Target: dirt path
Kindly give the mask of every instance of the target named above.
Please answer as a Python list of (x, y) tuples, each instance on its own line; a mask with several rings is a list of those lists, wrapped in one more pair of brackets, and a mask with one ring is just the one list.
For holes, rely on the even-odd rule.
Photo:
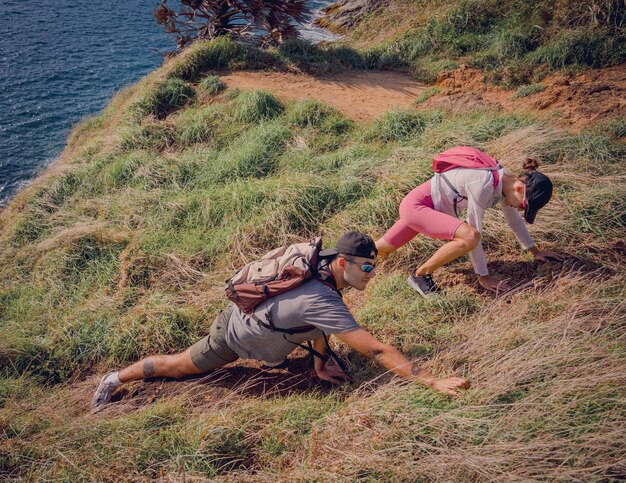
[(410, 107), (414, 99), (428, 87), (412, 79), (409, 75), (396, 72), (359, 72), (317, 77), (275, 72), (257, 72), (241, 71), (220, 76), (227, 86), (243, 89), (265, 89), (286, 100), (313, 98), (328, 104), (352, 119), (359, 121), (370, 121), (386, 111), (394, 109)]
[[(575, 74), (556, 73), (549, 76), (541, 82), (542, 91), (524, 98), (516, 97), (515, 90), (507, 90), (485, 83), (484, 76), (479, 70), (463, 67), (441, 75), (436, 84), (441, 92), (417, 107), (421, 109), (443, 108), (459, 112), (469, 112), (485, 108), (513, 112), (530, 112), (541, 118), (548, 119), (574, 131), (591, 126), (603, 120), (620, 118), (626, 115), (626, 70), (623, 65)], [(318, 76), (275, 72), (240, 71), (221, 74), (221, 78), (228, 86), (243, 89), (264, 89), (272, 92), (284, 100), (314, 98), (330, 105), (354, 120), (367, 122), (392, 109), (414, 107), (414, 100), (430, 86), (417, 82), (408, 74), (388, 71), (378, 72), (364, 71)]]

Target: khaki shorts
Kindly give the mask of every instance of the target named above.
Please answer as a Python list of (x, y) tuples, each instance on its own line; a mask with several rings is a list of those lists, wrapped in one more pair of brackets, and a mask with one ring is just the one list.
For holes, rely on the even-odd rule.
[(197, 368), (203, 371), (208, 371), (216, 369), (236, 360), (240, 357), (229, 348), (225, 340), (225, 336), (231, 314), (234, 309), (234, 304), (231, 303), (217, 316), (212, 325), (209, 334), (191, 346), (191, 357), (192, 361)]

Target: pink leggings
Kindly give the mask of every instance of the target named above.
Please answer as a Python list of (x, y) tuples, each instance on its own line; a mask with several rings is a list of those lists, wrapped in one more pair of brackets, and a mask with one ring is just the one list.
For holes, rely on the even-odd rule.
[(435, 210), (431, 194), (431, 181), (429, 180), (409, 192), (402, 201), (399, 208), (400, 218), (384, 235), (383, 239), (398, 249), (407, 243), (419, 233), (423, 234), (431, 238), (446, 240), (452, 240), (457, 229), (463, 222), (457, 218)]

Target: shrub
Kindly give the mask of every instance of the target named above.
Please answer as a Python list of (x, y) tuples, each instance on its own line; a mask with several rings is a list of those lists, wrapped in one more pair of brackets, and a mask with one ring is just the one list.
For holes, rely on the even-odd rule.
[(380, 70), (392, 70), (398, 68), (408, 66), (407, 62), (401, 55), (395, 45), (384, 47), (378, 47), (365, 52), (364, 57), (365, 64), (368, 68)]
[(545, 90), (545, 86), (541, 84), (532, 84), (528, 85), (522, 86), (518, 88), (513, 97), (516, 98), (521, 98), (525, 97), (541, 92)]
[(509, 26), (500, 28), (489, 35), (487, 52), (502, 62), (506, 62), (520, 57), (531, 51), (535, 48), (537, 43), (532, 30), (511, 30)]
[(462, 0), (457, 7), (450, 11), (440, 23), (439, 21), (436, 27), (437, 33), (441, 36), (452, 36), (467, 33), (486, 33), (506, 8), (506, 5), (502, 5), (498, 2), (479, 0)]
[(283, 113), (284, 107), (282, 103), (272, 94), (266, 91), (261, 90), (245, 91), (234, 99), (232, 106), (233, 117), (236, 121), (250, 123), (254, 123), (273, 118)]
[(424, 28), (414, 31), (410, 31), (399, 41), (398, 46), (403, 58), (410, 63), (418, 61), (424, 56), (434, 51), (437, 47), (437, 43), (433, 37), (432, 31), (433, 23), (431, 20)]
[(171, 112), (177, 108), (181, 107), (187, 103), (195, 97), (195, 91), (188, 83), (180, 79), (171, 78), (159, 84), (145, 95), (143, 99), (134, 106), (134, 111), (140, 116), (152, 115), (158, 119), (163, 119)]
[(226, 86), (217, 75), (209, 75), (203, 79), (200, 83), (198, 87), (200, 91), (209, 94), (213, 95), (218, 93), (226, 89)]

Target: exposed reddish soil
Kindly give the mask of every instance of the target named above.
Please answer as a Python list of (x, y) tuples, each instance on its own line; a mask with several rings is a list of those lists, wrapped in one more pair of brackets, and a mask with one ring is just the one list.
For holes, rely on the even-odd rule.
[(319, 76), (302, 75), (289, 73), (240, 71), (220, 76), (227, 86), (243, 89), (266, 89), (287, 100), (300, 100), (308, 98), (315, 98), (333, 107), (354, 120), (363, 121), (370, 121), (386, 111), (410, 106), (412, 101), (428, 86), (418, 83), (406, 74), (395, 72), (356, 72)]
[(575, 130), (591, 126), (603, 120), (626, 116), (626, 68), (623, 65), (605, 69), (594, 70), (578, 74), (556, 73), (547, 77), (539, 83), (546, 88), (541, 92), (520, 98), (515, 98), (515, 91), (505, 90), (485, 83), (483, 74), (478, 70), (463, 66), (454, 71), (441, 74), (437, 81), (438, 87), (442, 88), (442, 92), (424, 103), (424, 107), (444, 107), (458, 109), (465, 111), (483, 107), (502, 109), (506, 111), (534, 111), (542, 117), (547, 117)]
[[(603, 120), (626, 116), (626, 70), (623, 65), (605, 69), (595, 70), (577, 74), (556, 73), (542, 80), (544, 91), (521, 98), (514, 98), (515, 90), (507, 90), (485, 83), (483, 74), (478, 70), (463, 66), (456, 70), (442, 74), (436, 83), (443, 91), (418, 106), (422, 108), (441, 107), (457, 111), (466, 112), (482, 108), (521, 112), (533, 112), (542, 117), (549, 118), (573, 130), (579, 130)], [(414, 100), (429, 86), (415, 81), (409, 74), (398, 72), (350, 72), (316, 76), (289, 73), (240, 71), (223, 74), (222, 78), (228, 86), (243, 89), (266, 89), (286, 100), (314, 98), (330, 105), (355, 120), (368, 122), (388, 110), (412, 107)]]

